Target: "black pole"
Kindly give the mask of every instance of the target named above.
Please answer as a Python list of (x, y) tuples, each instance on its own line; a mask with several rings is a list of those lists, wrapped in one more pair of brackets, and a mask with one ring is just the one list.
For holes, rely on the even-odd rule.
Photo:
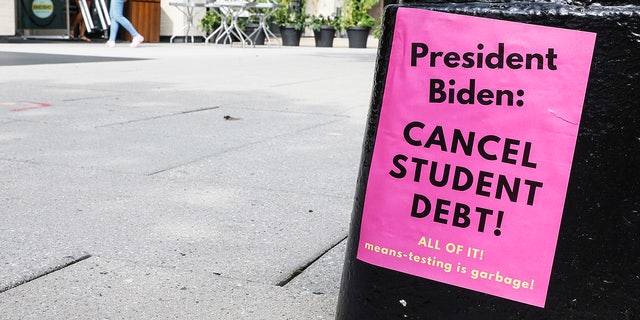
[[(444, 3), (440, 1), (429, 1), (417, 4), (388, 6), (385, 12), (368, 124), (364, 139), (360, 168), (336, 320), (411, 319), (491, 319), (640, 319), (640, 254), (638, 237), (640, 221), (640, 67), (640, 7), (625, 1), (574, 1), (512, 2), (499, 3), (495, 1)], [(385, 88), (397, 12), (404, 7), (490, 18), (597, 33), (597, 37), (571, 171), (546, 301), (544, 308), (534, 306), (368, 264), (356, 258), (360, 235), (364, 202)]]

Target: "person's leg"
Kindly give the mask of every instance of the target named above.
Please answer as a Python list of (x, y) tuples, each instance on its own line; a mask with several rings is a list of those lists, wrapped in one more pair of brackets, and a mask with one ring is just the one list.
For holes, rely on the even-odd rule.
[[(84, 20), (85, 18), (82, 14), (82, 18), (79, 22), (79, 31), (78, 36), (80, 39), (80, 40), (89, 42), (91, 41), (90, 39), (86, 37), (86, 32), (87, 30), (86, 25)], [(87, 1), (87, 4), (90, 8), (91, 6), (91, 1)], [(91, 17), (87, 17), (90, 19), (91, 19)]]
[(136, 47), (145, 40), (137, 31), (130, 22), (123, 14), (124, 8), (124, 4), (125, 0), (111, 0), (110, 14), (112, 22), (111, 26), (110, 31), (109, 41), (107, 41), (107, 46), (111, 47), (115, 46), (115, 40), (117, 35), (118, 29), (120, 25), (126, 29), (130, 33), (132, 37), (131, 47)]
[(107, 42), (107, 46), (111, 47), (115, 45), (115, 42), (119, 27), (118, 17), (122, 15), (124, 7), (124, 0), (111, 0), (109, 13), (111, 18), (111, 23), (110, 27), (109, 38)]
[(125, 28), (131, 35), (133, 37), (139, 36), (139, 33), (137, 31), (127, 18), (123, 15), (124, 5), (124, 0), (112, 0), (112, 6), (110, 11), (111, 19), (116, 21), (119, 25)]
[(77, 12), (73, 20), (70, 25), (70, 35), (69, 33), (70, 38), (75, 38), (75, 31), (77, 27), (80, 23), (82, 18), (82, 15), (80, 7), (79, 2), (78, 0), (75, 0), (77, 11)]

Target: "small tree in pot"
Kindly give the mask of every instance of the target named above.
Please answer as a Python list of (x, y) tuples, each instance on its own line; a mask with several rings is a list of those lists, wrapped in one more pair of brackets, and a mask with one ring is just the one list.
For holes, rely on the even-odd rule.
[(313, 29), (316, 47), (332, 47), (336, 31), (340, 31), (342, 27), (341, 17), (331, 16), (324, 17), (322, 14), (317, 16), (313, 16), (311, 20), (310, 27)]
[(308, 23), (309, 16), (305, 13), (305, 1), (303, 0), (299, 1), (299, 7), (292, 0), (280, 0), (281, 7), (273, 15), (275, 22), (280, 28), (283, 46), (299, 46), (301, 35)]
[(247, 34), (252, 41), (254, 45), (264, 45), (265, 37), (265, 33), (260, 27), (260, 16), (252, 15), (247, 18), (244, 28), (245, 33)]
[(205, 32), (206, 35), (209, 35), (216, 30), (221, 24), (221, 20), (220, 16), (214, 13), (213, 11), (207, 10), (205, 14), (200, 21), (200, 22), (199, 26), (201, 30)]
[(366, 48), (367, 39), (370, 31), (375, 23), (375, 19), (367, 11), (379, 2), (379, 0), (347, 0), (344, 6), (343, 17), (343, 23), (346, 28), (349, 41), (349, 48)]

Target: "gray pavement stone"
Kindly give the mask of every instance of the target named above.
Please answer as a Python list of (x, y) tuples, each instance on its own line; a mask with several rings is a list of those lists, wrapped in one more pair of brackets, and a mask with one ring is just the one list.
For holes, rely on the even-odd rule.
[[(210, 157), (159, 174), (174, 179), (185, 179), (199, 181), (223, 181), (227, 183), (242, 186), (309, 194), (319, 194), (336, 197), (338, 201), (351, 202), (355, 187), (360, 155), (352, 151), (360, 146), (362, 133), (349, 127), (342, 118), (329, 119), (327, 123), (323, 123), (286, 135), (245, 146), (240, 149), (227, 152), (216, 157)], [(240, 164), (233, 166), (224, 166), (231, 163)], [(212, 172), (211, 168), (224, 168)]]
[(6, 292), (0, 295), (0, 309), (14, 319), (52, 319), (209, 319), (231, 320), (244, 319), (258, 320), (279, 319), (333, 319), (335, 306), (334, 300), (306, 291), (265, 285), (240, 279), (234, 279), (203, 271), (180, 271), (155, 267), (141, 266), (122, 261), (100, 258), (90, 258)]
[(337, 299), (340, 287), (340, 277), (345, 256), (346, 246), (347, 241), (345, 238), (323, 255), (284, 287), (300, 288), (318, 295), (324, 295), (329, 299), (334, 300), (337, 304)]
[[(100, 43), (30, 43), (22, 44), (0, 44), (0, 54), (37, 53), (37, 63), (0, 66), (0, 238), (0, 307), (2, 318), (19, 319), (329, 319), (333, 317), (356, 178), (372, 80), (375, 51), (370, 49), (265, 47), (253, 48), (179, 44), (146, 44), (134, 50), (123, 45), (109, 51)], [(87, 254), (91, 258), (66, 266)], [(302, 267), (304, 271), (292, 279)]]
[[(36, 159), (39, 163), (63, 164), (75, 167), (96, 167), (104, 170), (148, 174), (214, 155), (245, 146), (255, 144), (321, 124), (333, 120), (317, 116), (309, 116), (302, 113), (281, 113), (241, 110), (230, 111), (224, 108), (218, 108), (197, 112), (183, 113), (112, 123), (92, 128), (73, 128), (64, 123), (16, 122), (4, 126), (5, 130), (17, 137), (31, 140), (28, 145), (18, 144), (1, 147), (0, 151), (6, 157), (13, 159)], [(243, 121), (230, 121), (223, 119), (229, 112)], [(39, 150), (47, 150), (46, 154)]]
[[(14, 239), (1, 251), (7, 260), (30, 266), (35, 256), (46, 260), (52, 253), (65, 254), (64, 249), (86, 251), (94, 255), (156, 266), (183, 269), (203, 268), (229, 276), (276, 284), (290, 276), (296, 269), (318, 256), (345, 234), (348, 223), (348, 213), (342, 210), (350, 201), (336, 201), (335, 197), (321, 196), (224, 185), (207, 182), (172, 181), (158, 178), (151, 179), (134, 175), (117, 175), (91, 171), (81, 172), (67, 168), (45, 167), (54, 170), (42, 173), (43, 165), (0, 161), (0, 165), (8, 163), (12, 170), (2, 170), (5, 180), (16, 196), (3, 200), (10, 212), (20, 212), (4, 218), (0, 231)], [(39, 174), (40, 180), (24, 181), (18, 179)], [(11, 274), (19, 265), (8, 270), (0, 268), (2, 274)], [(42, 181), (56, 181), (55, 185), (45, 185)]]

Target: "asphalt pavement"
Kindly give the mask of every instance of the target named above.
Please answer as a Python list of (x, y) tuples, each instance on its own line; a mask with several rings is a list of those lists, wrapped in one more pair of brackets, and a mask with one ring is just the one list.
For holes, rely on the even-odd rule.
[(136, 49), (121, 43), (109, 50), (102, 43), (58, 42), (0, 43), (0, 313), (0, 319), (334, 319), (340, 278), (375, 65), (376, 46), (365, 49), (298, 47), (249, 47), (175, 43), (144, 43)]

